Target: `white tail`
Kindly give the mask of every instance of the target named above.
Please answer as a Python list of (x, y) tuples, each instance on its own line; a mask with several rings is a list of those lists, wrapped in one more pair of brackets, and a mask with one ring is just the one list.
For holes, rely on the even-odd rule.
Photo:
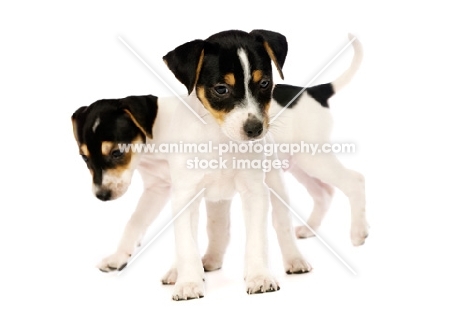
[(350, 40), (354, 50), (354, 55), (350, 67), (339, 77), (335, 81), (331, 82), (335, 93), (342, 89), (353, 77), (359, 68), (362, 61), (363, 55), (363, 51), (362, 46), (358, 39), (352, 34), (347, 34)]

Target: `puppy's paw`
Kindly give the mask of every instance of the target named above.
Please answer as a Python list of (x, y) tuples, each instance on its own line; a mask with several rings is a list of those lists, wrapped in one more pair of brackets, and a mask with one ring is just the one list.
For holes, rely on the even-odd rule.
[(285, 264), (285, 270), (287, 274), (298, 274), (307, 273), (313, 270), (310, 264), (301, 256), (293, 259), (288, 260)]
[[(295, 229), (295, 231), (296, 237), (301, 239), (304, 238), (314, 237), (315, 236), (315, 232), (311, 231), (308, 227), (304, 226), (297, 226)], [(311, 229), (315, 230), (314, 228)]]
[(204, 296), (204, 285), (202, 281), (200, 282), (188, 282), (176, 283), (175, 286), (172, 297), (172, 299), (177, 301), (180, 300), (185, 300), (203, 298)]
[(223, 256), (212, 254), (208, 254), (208, 253), (203, 256), (202, 260), (204, 271), (212, 271), (220, 269), (222, 266), (223, 260)]
[(280, 290), (280, 288), (277, 281), (271, 276), (267, 274), (263, 274), (259, 275), (258, 274), (255, 276), (246, 278), (246, 284), (247, 294), (256, 294), (260, 293), (271, 292)]
[(365, 244), (365, 240), (368, 236), (369, 232), (368, 233), (369, 227), (365, 220), (360, 220), (362, 221), (353, 222), (351, 226), (351, 240), (353, 245), (355, 246), (359, 246)]
[(123, 252), (117, 252), (103, 259), (102, 260), (97, 266), (102, 272), (120, 271), (125, 268), (131, 255), (127, 253)]
[(176, 283), (178, 276), (177, 269), (175, 268), (171, 268), (163, 277), (161, 280), (162, 284), (165, 285), (173, 285)]

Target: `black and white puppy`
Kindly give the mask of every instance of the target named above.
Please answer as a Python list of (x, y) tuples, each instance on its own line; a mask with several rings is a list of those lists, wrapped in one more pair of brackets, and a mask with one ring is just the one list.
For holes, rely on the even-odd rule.
[[(134, 168), (139, 170), (144, 180), (145, 190), (133, 215), (129, 221), (116, 252), (101, 262), (98, 267), (105, 272), (123, 268), (149, 226), (167, 202), (172, 182), (167, 158), (161, 154), (138, 154), (130, 150), (123, 153), (117, 144), (144, 142), (153, 143), (168, 142), (173, 129), (185, 130), (183, 123), (173, 127), (174, 119), (180, 117), (177, 109), (188, 112), (177, 99), (158, 99), (153, 96), (130, 97), (122, 99), (103, 100), (77, 110), (72, 118), (75, 134), (81, 153), (93, 176), (93, 188), (97, 197), (104, 200), (117, 198), (125, 191)], [(365, 214), (364, 182), (362, 175), (344, 168), (332, 154), (316, 156), (300, 154), (292, 155), (279, 153), (278, 157), (292, 161), (291, 171), (296, 178), (306, 186), (315, 203), (314, 209), (308, 221), (309, 227), (317, 229), (330, 203), (335, 185), (349, 197), (352, 209), (351, 239), (354, 245), (361, 245), (367, 236), (367, 224)], [(276, 142), (290, 143), (302, 141), (313, 142), (329, 142), (331, 127), (331, 116), (328, 107), (328, 99), (350, 81), (359, 67), (362, 57), (362, 47), (356, 39), (353, 43), (355, 55), (349, 69), (334, 82), (309, 88), (285, 110), (271, 130)], [(217, 201), (207, 200), (209, 246), (202, 263), (207, 271), (220, 268), (229, 237), (229, 199)], [(272, 195), (273, 219), (282, 252), (286, 271), (292, 273), (309, 271), (310, 267), (300, 254), (291, 238), (291, 225), (289, 215), (280, 214), (285, 210), (282, 202)], [(302, 88), (278, 84), (274, 89), (270, 115), (275, 116)], [(287, 195), (284, 190), (280, 172), (266, 173), (267, 184), (287, 202)], [(163, 283), (174, 283), (177, 278), (177, 269), (173, 268), (163, 279)], [(300, 238), (313, 235), (306, 227), (298, 227), (296, 233)], [(216, 190), (223, 189), (223, 180), (208, 184), (208, 188)], [(204, 109), (198, 109), (207, 121), (209, 116)], [(199, 122), (192, 115), (191, 123)], [(187, 295), (173, 298), (194, 298)], [(204, 132), (191, 132), (195, 136)]]
[[(167, 201), (170, 191), (174, 215), (189, 206), (188, 210), (180, 214), (174, 223), (177, 254), (176, 265), (162, 282), (171, 283), (177, 278), (172, 299), (190, 299), (204, 296), (203, 269), (196, 243), (197, 209), (202, 196), (193, 201), (199, 191), (204, 189), (203, 196), (211, 210), (223, 211), (235, 194), (239, 193), (242, 199), (246, 221), (246, 234), (245, 276), (247, 292), (252, 293), (279, 290), (278, 284), (269, 271), (267, 257), (266, 225), (269, 195), (265, 181), (287, 201), (280, 170), (273, 170), (268, 174), (258, 169), (234, 169), (233, 160), (266, 160), (265, 154), (228, 152), (223, 155), (227, 169), (187, 169), (187, 162), (193, 158), (194, 154), (142, 154), (131, 151), (122, 153), (118, 143), (137, 143), (158, 144), (172, 142), (203, 144), (208, 142), (217, 145), (234, 141), (239, 144), (246, 144), (254, 140), (259, 145), (272, 138), (265, 136), (268, 129), (268, 110), (271, 100), (273, 83), (271, 61), (280, 72), (287, 53), (287, 43), (285, 37), (278, 33), (262, 30), (256, 30), (250, 33), (239, 31), (222, 32), (205, 40), (197, 40), (184, 44), (165, 56), (164, 60), (175, 75), (187, 88), (191, 95), (184, 97), (185, 105), (181, 104), (177, 98), (157, 98), (149, 96), (99, 101), (90, 106), (78, 109), (72, 117), (75, 134), (80, 150), (93, 176), (93, 189), (98, 198), (105, 200), (117, 198), (125, 192), (135, 168), (139, 169), (145, 184), (145, 191), (134, 214), (128, 223), (117, 252), (100, 263), (100, 270), (122, 269), (147, 228)], [(295, 243), (289, 216), (284, 206), (278, 206), (273, 216), (283, 254), (285, 267), (288, 272), (308, 272), (311, 268), (299, 252)], [(219, 268), (224, 252), (218, 246), (211, 247), (203, 259), (206, 270)], [(216, 151), (196, 155), (202, 160), (217, 161), (220, 155)], [(224, 240), (215, 244), (225, 248), (228, 234)], [(199, 122), (191, 112), (197, 113), (206, 123)]]
[[(183, 44), (167, 54), (163, 59), (179, 81), (185, 85), (190, 95), (186, 99), (186, 104), (191, 107), (191, 111), (179, 105), (171, 124), (170, 141), (179, 141), (200, 144), (211, 143), (216, 146), (233, 142), (246, 145), (255, 140), (257, 144), (264, 144), (269, 122), (268, 111), (272, 95), (273, 84), (272, 61), (281, 73), (287, 52), (287, 42), (285, 37), (279, 33), (262, 30), (255, 30), (249, 33), (233, 30), (216, 34), (205, 40), (196, 40)], [(218, 202), (231, 200), (236, 193), (240, 193), (245, 217), (246, 232), (246, 244), (244, 277), (248, 293), (274, 291), (280, 288), (269, 270), (267, 256), (267, 215), (269, 204), (269, 191), (265, 181), (265, 171), (257, 169), (236, 169), (235, 161), (243, 160), (249, 162), (266, 160), (265, 155), (260, 153), (241, 153), (231, 150), (223, 154), (224, 168), (212, 167), (205, 169), (186, 169), (187, 164), (194, 155), (181, 153), (172, 154), (168, 159), (172, 185), (171, 203), (175, 214), (190, 204), (189, 211), (181, 214), (175, 221), (176, 263), (177, 278), (173, 295), (175, 299), (203, 296), (203, 268), (196, 242), (198, 218), (198, 208), (201, 198), (193, 199), (203, 188), (206, 201)], [(199, 159), (210, 163), (221, 162), (218, 152), (208, 152), (198, 155)], [(192, 113), (194, 111), (207, 123), (197, 122)], [(293, 234), (289, 234), (289, 244), (294, 244)], [(301, 257), (296, 247), (296, 257)]]

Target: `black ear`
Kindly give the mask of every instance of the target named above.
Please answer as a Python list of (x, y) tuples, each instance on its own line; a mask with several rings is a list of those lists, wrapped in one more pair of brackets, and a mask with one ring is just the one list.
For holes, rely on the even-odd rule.
[(197, 81), (203, 59), (204, 40), (194, 40), (194, 41), (188, 42), (178, 47), (164, 56), (163, 59), (166, 64), (180, 82), (185, 85), (189, 94), (193, 91)]
[(279, 73), (281, 78), (284, 79), (284, 76), (282, 70), (287, 54), (288, 50), (288, 44), (285, 36), (279, 33), (271, 31), (265, 30), (254, 30), (249, 33), (256, 37), (257, 41), (262, 42), (267, 52), (271, 59), (274, 63)]
[(73, 113), (71, 120), (72, 119), (73, 132), (76, 140), (78, 142), (82, 141), (80, 138), (79, 133), (79, 129), (82, 128), (84, 120), (85, 120), (85, 116), (87, 113), (87, 106), (83, 106), (79, 108)]
[(120, 100), (121, 104), (121, 108), (127, 113), (135, 124), (147, 137), (152, 138), (152, 129), (156, 118), (158, 106), (157, 105), (157, 97), (152, 95), (145, 96), (131, 96), (124, 98)]

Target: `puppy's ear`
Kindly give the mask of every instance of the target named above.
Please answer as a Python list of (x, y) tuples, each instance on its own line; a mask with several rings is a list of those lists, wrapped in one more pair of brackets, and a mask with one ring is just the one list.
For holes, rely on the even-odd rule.
[(204, 47), (204, 40), (193, 40), (195, 41), (188, 42), (178, 47), (164, 56), (163, 59), (168, 67), (179, 81), (187, 88), (189, 94), (192, 92), (197, 82), (204, 55), (203, 51)]
[(256, 40), (262, 42), (267, 52), (271, 59), (274, 63), (280, 75), (281, 79), (284, 79), (282, 68), (284, 64), (288, 50), (288, 44), (285, 36), (279, 33), (271, 31), (265, 30), (254, 30), (249, 33), (254, 36), (255, 36)]
[(158, 106), (157, 105), (157, 97), (152, 95), (148, 95), (146, 96), (131, 96), (121, 99), (121, 109), (123, 109), (125, 113), (127, 113), (131, 119), (135, 124), (147, 137), (152, 138), (152, 129), (156, 118)]
[(79, 134), (79, 130), (83, 125), (83, 121), (85, 120), (85, 116), (87, 112), (87, 106), (83, 106), (79, 108), (73, 113), (73, 114), (71, 118), (72, 120), (73, 131), (75, 139), (78, 142), (82, 141), (80, 138)]

